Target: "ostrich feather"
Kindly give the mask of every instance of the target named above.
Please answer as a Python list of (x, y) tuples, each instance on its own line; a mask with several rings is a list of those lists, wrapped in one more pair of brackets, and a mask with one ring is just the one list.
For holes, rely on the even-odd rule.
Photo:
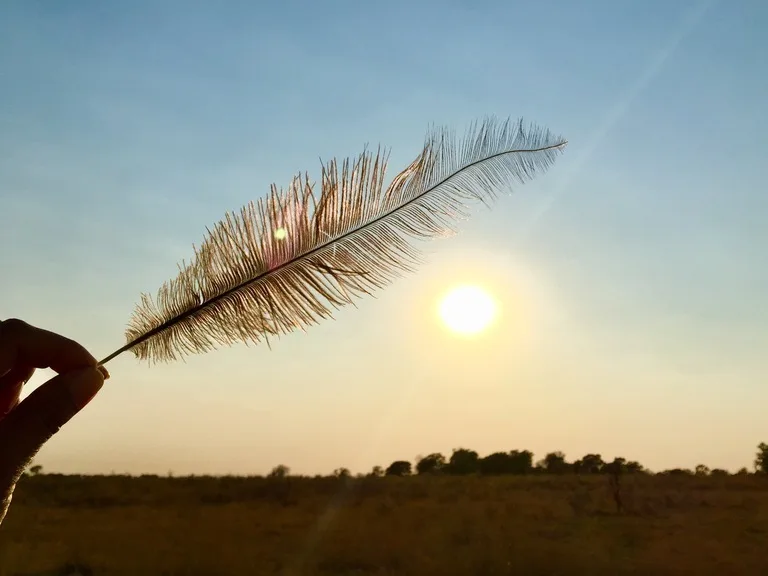
[(522, 120), (500, 122), (491, 118), (473, 123), (461, 139), (446, 128), (430, 128), (419, 156), (384, 187), (388, 153), (363, 151), (357, 158), (323, 164), (319, 184), (312, 183), (307, 175), (297, 175), (285, 190), (273, 185), (267, 197), (248, 204), (238, 213), (229, 213), (208, 232), (189, 263), (182, 262), (177, 277), (162, 285), (154, 299), (143, 293), (126, 330), (126, 344), (100, 362), (104, 364), (128, 349), (143, 361), (162, 362), (240, 342), (260, 342), (317, 323), (356, 298), (383, 287), (421, 262), (420, 253), (409, 241), (453, 234), (455, 223), (467, 217), (470, 203), (488, 203), (514, 181), (521, 184), (550, 167), (568, 142), (537, 126), (524, 126)]

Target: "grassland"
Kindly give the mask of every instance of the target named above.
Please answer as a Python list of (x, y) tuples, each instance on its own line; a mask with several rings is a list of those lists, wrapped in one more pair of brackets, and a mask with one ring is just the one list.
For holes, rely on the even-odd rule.
[(194, 576), (281, 574), (342, 575), (565, 575), (569, 574), (722, 575), (768, 575), (768, 477), (754, 476), (702, 477), (624, 476), (622, 494), (626, 510), (618, 514), (606, 477), (552, 476), (509, 477), (243, 478), (88, 477), (43, 475), (21, 480), (10, 512), (0, 531), (0, 575), (48, 575), (81, 574), (147, 576), (155, 575)]

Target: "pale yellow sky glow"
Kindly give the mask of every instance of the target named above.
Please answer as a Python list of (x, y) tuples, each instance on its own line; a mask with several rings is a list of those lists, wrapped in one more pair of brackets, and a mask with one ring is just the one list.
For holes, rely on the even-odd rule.
[[(760, 411), (755, 402), (740, 406), (723, 403), (711, 384), (730, 381), (704, 367), (715, 366), (714, 356), (704, 357), (693, 381), (673, 364), (680, 353), (673, 348), (654, 348), (654, 333), (619, 318), (588, 321), (576, 307), (568, 286), (559, 286), (551, 269), (530, 263), (522, 252), (476, 247), (477, 235), (470, 233), (430, 244), (429, 263), (388, 288), (339, 311), (334, 319), (274, 341), (272, 346), (237, 346), (191, 357), (186, 362), (148, 367), (127, 354), (110, 363), (111, 378), (98, 398), (42, 451), (37, 459), (49, 469), (66, 472), (265, 473), (275, 464), (286, 463), (297, 473), (329, 472), (342, 465), (359, 472), (398, 459), (465, 446), (487, 453), (498, 450), (529, 449), (540, 455), (556, 449), (576, 457), (588, 452), (636, 458), (658, 468), (706, 461), (713, 466), (733, 467), (750, 456), (754, 422)], [(120, 326), (130, 313), (128, 293), (100, 316), (85, 316), (57, 308), (21, 310), (21, 316), (85, 342), (98, 356), (120, 342)], [(458, 338), (435, 319), (435, 304), (448, 287), (475, 283), (494, 295), (504, 313), (477, 339)], [(665, 450), (656, 449), (656, 436), (649, 435), (649, 421), (676, 432)], [(711, 421), (734, 412), (725, 437), (712, 434)], [(30, 390), (46, 376), (34, 377)], [(740, 453), (732, 448), (737, 442), (745, 445)]]

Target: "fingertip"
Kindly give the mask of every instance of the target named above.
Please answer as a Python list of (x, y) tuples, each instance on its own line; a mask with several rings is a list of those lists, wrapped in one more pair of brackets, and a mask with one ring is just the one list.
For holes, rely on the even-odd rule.
[(82, 410), (95, 396), (102, 387), (105, 379), (103, 373), (99, 369), (91, 368), (84, 368), (65, 375), (68, 390), (74, 404), (78, 411)]

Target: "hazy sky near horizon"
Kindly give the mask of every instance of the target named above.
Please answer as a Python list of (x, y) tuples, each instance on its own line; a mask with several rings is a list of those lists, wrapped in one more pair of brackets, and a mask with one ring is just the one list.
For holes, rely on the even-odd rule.
[[(403, 168), (418, 152), (430, 122), (462, 128), (486, 114), (527, 118), (567, 137), (570, 145), (552, 169), (487, 209), (477, 209), (455, 238), (423, 244), (430, 262), (415, 273), (323, 323), (265, 346), (237, 346), (150, 369), (127, 353), (108, 364), (113, 376), (97, 399), (46, 446), (36, 460), (52, 472), (263, 473), (282, 462), (298, 473), (327, 473), (342, 465), (356, 471), (463, 446), (485, 454), (499, 450), (564, 451), (570, 460), (591, 452), (634, 459), (655, 470), (676, 466), (751, 467), (757, 443), (768, 440), (768, 329), (767, 200), (768, 4), (762, 1), (513, 2), (491, 1), (211, 3), (187, 0), (53, 3), (15, 0), (0, 5), (0, 318), (17, 317), (77, 339), (100, 358), (122, 345), (124, 328), (141, 292), (154, 293), (218, 219), (304, 170), (317, 177), (321, 159), (358, 154), (366, 144), (391, 146), (391, 169)], [(501, 316), (490, 331), (470, 341), (449, 334), (437, 320), (436, 302), (451, 286), (468, 282), (486, 287), (501, 304)]]

